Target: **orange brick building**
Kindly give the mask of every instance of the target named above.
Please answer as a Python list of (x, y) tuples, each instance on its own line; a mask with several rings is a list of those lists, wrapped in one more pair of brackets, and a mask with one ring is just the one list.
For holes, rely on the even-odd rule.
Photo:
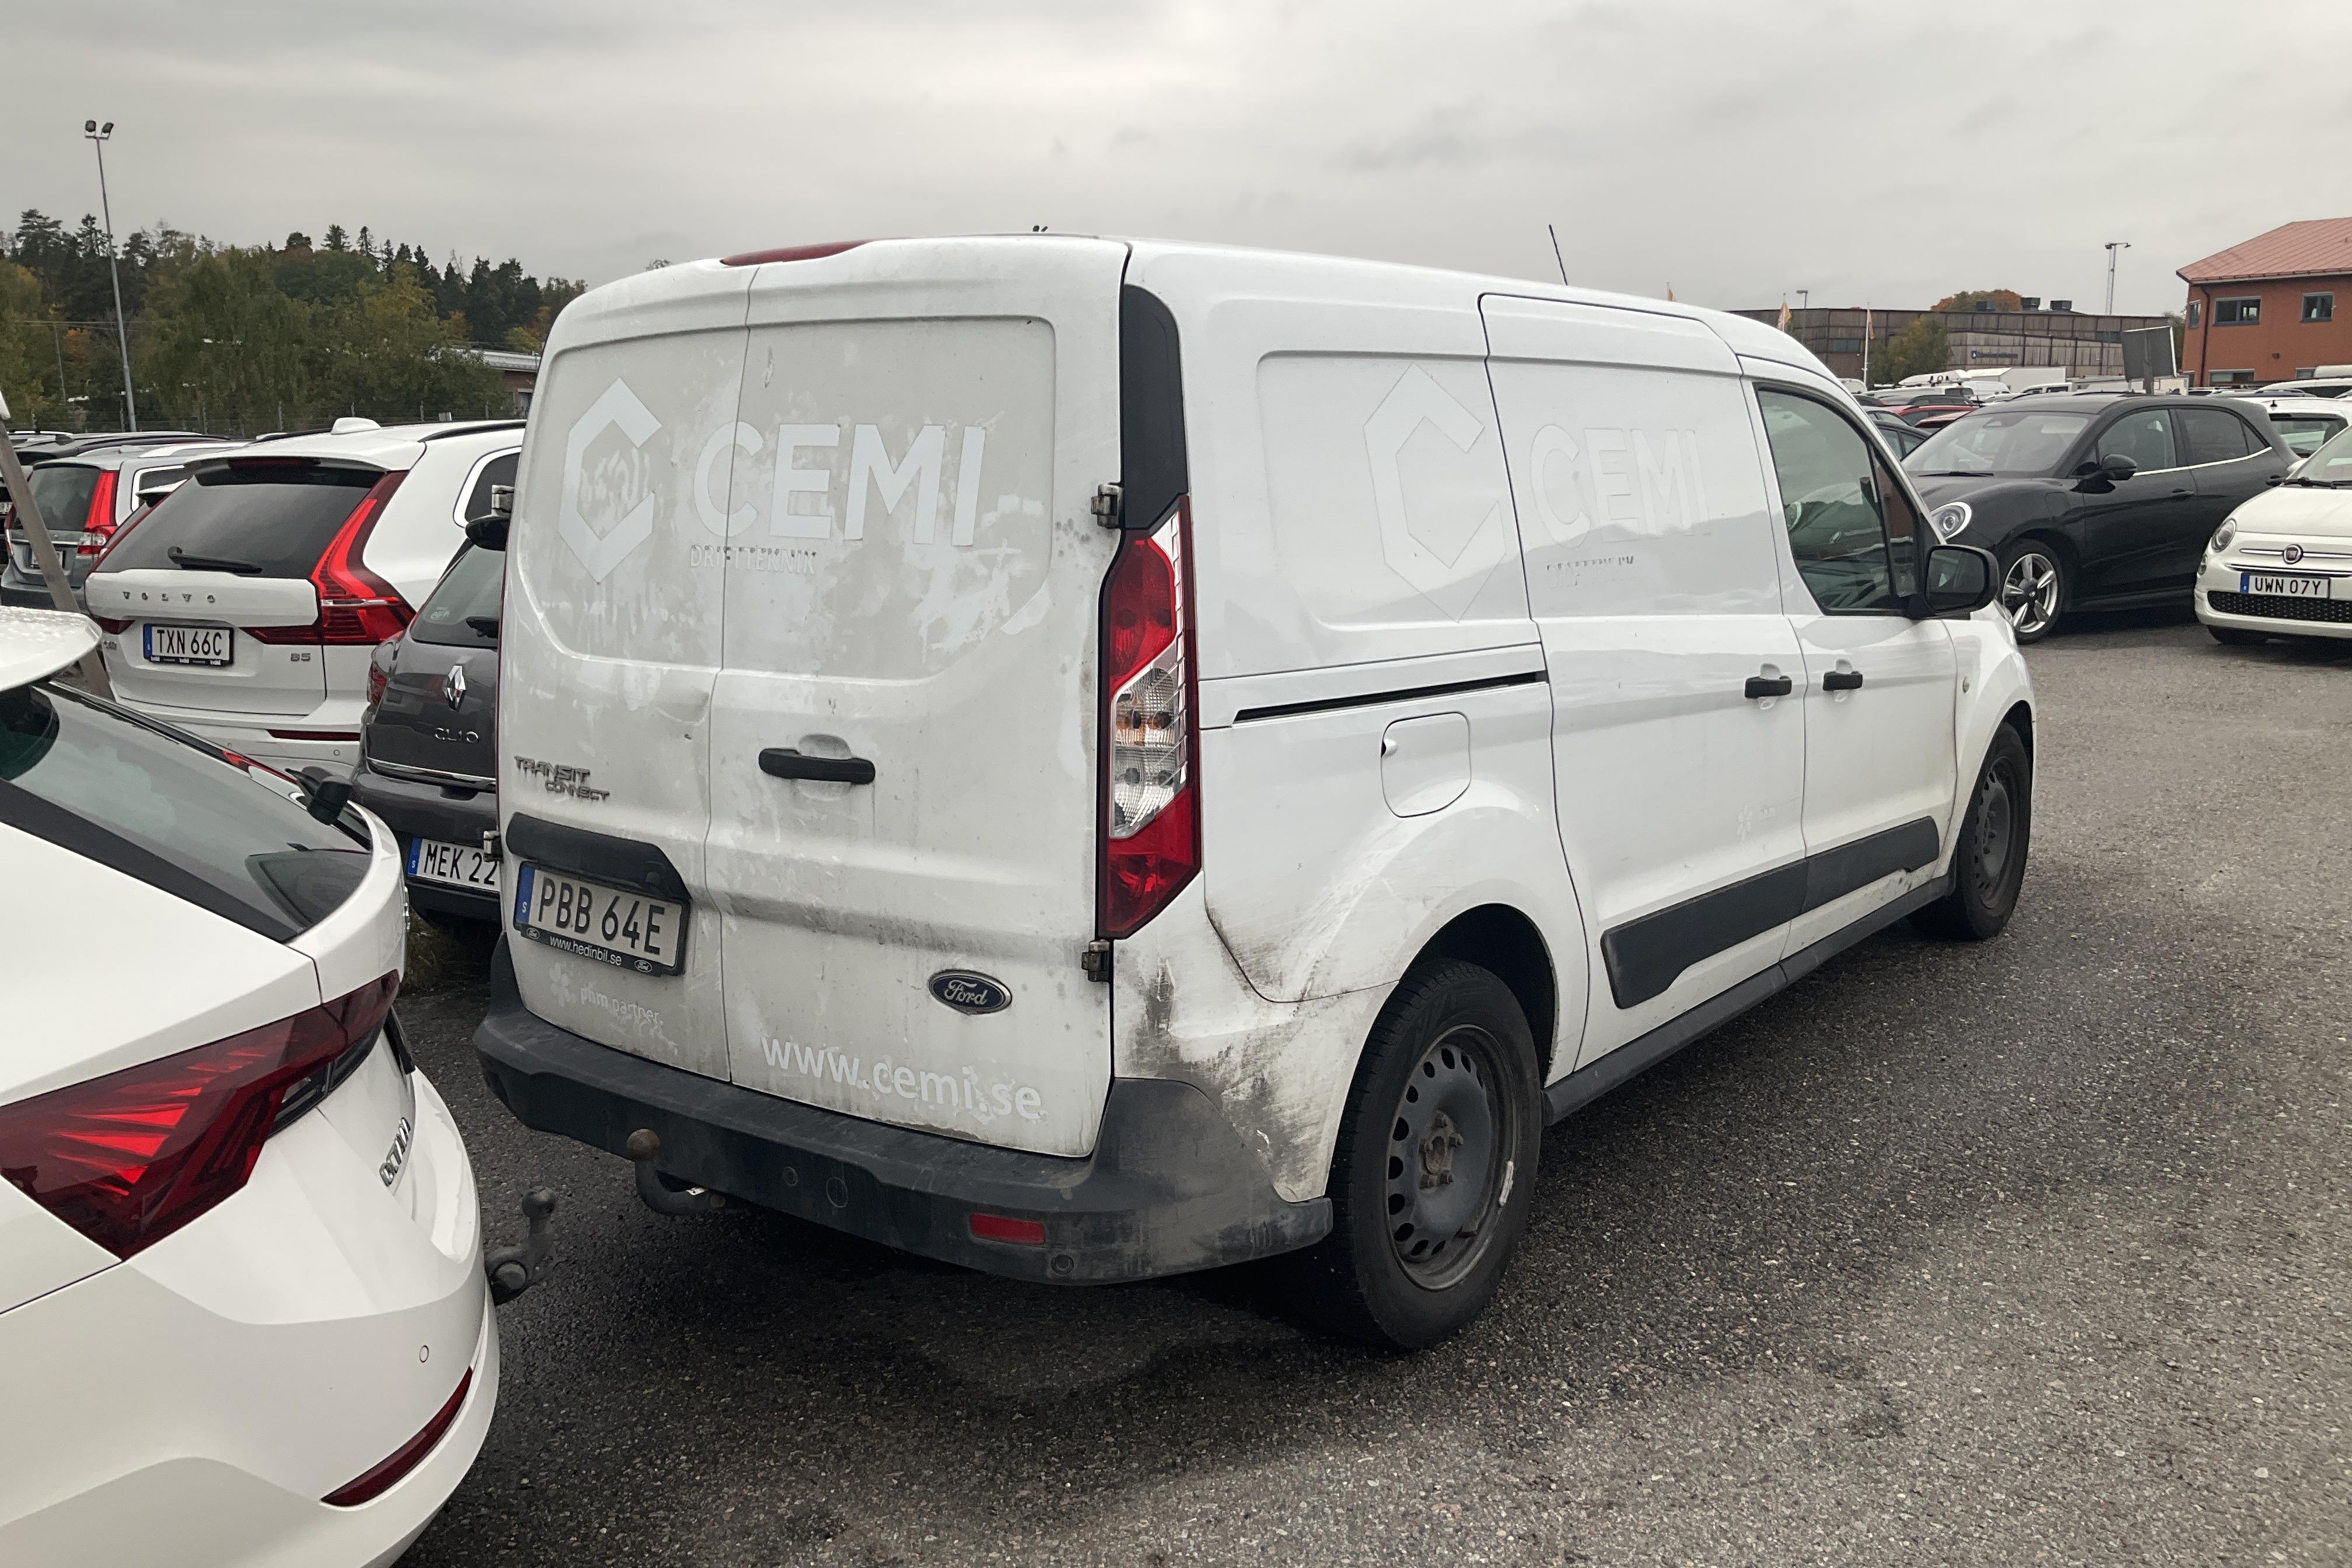
[(2258, 384), (2310, 376), (2319, 366), (2352, 364), (2352, 217), (2291, 222), (2179, 269), (2189, 287), (2181, 370), (2194, 385)]

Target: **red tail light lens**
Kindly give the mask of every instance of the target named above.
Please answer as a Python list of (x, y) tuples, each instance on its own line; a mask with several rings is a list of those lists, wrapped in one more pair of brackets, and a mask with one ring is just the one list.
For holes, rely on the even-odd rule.
[(364, 547), (383, 510), (407, 473), (389, 470), (368, 490), (327, 546), (310, 577), (318, 591), (319, 617), (312, 625), (297, 627), (247, 627), (256, 640), (267, 643), (311, 643), (331, 646), (375, 646), (401, 634), (413, 617), (413, 610), (394, 586), (361, 563)]
[(98, 476), (83, 523), (82, 537), (76, 546), (77, 554), (94, 558), (103, 553), (117, 530), (114, 515), (115, 499), (119, 476), (115, 470), (101, 470)]
[(324, 1094), (347, 1052), (371, 1040), (389, 1014), (398, 977), (389, 973), (331, 1003), (225, 1039), (0, 1108), (0, 1175), (81, 1234), (125, 1258), (185, 1226), (242, 1188), (284, 1110), (305, 1108)]
[(1201, 859), (1196, 751), (1192, 717), (1196, 706), (1189, 575), (1189, 501), (1182, 500), (1150, 534), (1123, 540), (1104, 595), (1103, 628), (1108, 752), (1099, 919), (1104, 936), (1129, 936), (1156, 915), (1200, 870)]
[(102, 566), (106, 556), (116, 547), (153, 510), (155, 503), (151, 502), (137, 509), (118, 527), (111, 531), (110, 536), (99, 541), (95, 545), (86, 544), (82, 547), (82, 554), (95, 553), (99, 558), (91, 569), (96, 570)]

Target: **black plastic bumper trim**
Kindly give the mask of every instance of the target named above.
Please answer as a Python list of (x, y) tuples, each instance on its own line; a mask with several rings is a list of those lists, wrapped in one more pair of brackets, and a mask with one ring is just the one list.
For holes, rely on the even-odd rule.
[[(1055, 1283), (1108, 1283), (1206, 1269), (1292, 1250), (1318, 1241), (1332, 1226), (1328, 1198), (1289, 1204), (1274, 1192), (1267, 1172), (1202, 1090), (1177, 1080), (1113, 1079), (1092, 1155), (1073, 1160), (992, 1147), (824, 1110), (630, 1055), (587, 1040), (530, 1014), (519, 998), (509, 944), (502, 938), (492, 963), (490, 1007), (474, 1039), (489, 1088), (524, 1124), (622, 1155), (629, 1134), (642, 1126), (658, 1134), (661, 1173), (921, 1256), (1009, 1277)], [(1045, 1224), (1042, 1247), (977, 1239), (970, 1231), (974, 1211)]]

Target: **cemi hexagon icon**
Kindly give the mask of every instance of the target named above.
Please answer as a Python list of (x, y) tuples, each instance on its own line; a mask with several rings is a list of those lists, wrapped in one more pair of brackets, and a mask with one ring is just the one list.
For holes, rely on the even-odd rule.
[(637, 500), (607, 532), (597, 534), (580, 511), (579, 500), (584, 458), (589, 446), (609, 427), (615, 428), (635, 447), (641, 447), (662, 426), (624, 381), (616, 378), (571, 428), (566, 438), (566, 456), (560, 511), (560, 535), (592, 578), (600, 584), (653, 533), (655, 501), (650, 492)]
[(1425, 423), (1432, 426), (1459, 451), (1468, 454), (1486, 429), (1484, 422), (1417, 365), (1408, 369), (1365, 423), (1364, 436), (1384, 561), (1402, 579), (1454, 621), (1466, 614), (1488, 577), (1512, 547), (1510, 527), (1498, 499), (1469, 528), (1444, 517), (1439, 497), (1416, 496), (1402, 474), (1401, 460), (1407, 445)]

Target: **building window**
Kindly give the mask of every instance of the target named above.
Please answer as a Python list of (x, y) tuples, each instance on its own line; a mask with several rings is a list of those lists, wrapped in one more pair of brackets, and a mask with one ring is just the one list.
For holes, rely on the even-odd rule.
[(2262, 301), (2259, 297), (2240, 297), (2214, 300), (2214, 321), (2216, 325), (2255, 324), (2259, 323)]
[(2216, 386), (2253, 384), (2256, 374), (2252, 370), (2219, 370), (2210, 372), (2208, 384)]
[(2198, 300), (2190, 300), (2187, 305), (2185, 321), (2187, 328), (2193, 329), (2200, 327), (2201, 323), (2202, 301)]
[(2301, 319), (2305, 322), (2327, 322), (2333, 320), (2334, 297), (2332, 292), (2307, 293), (2303, 296)]

